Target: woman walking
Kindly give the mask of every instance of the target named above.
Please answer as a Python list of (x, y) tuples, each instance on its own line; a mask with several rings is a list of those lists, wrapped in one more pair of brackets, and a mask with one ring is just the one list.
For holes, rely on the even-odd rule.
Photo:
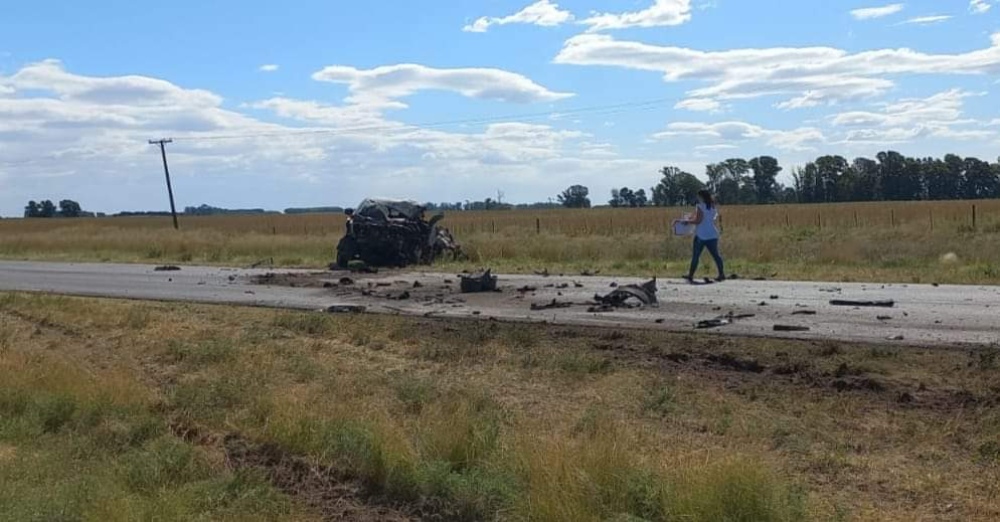
[(693, 219), (685, 221), (685, 224), (696, 225), (693, 248), (693, 255), (689, 272), (685, 279), (692, 283), (699, 265), (700, 257), (704, 248), (708, 249), (715, 263), (718, 273), (717, 281), (725, 281), (724, 263), (718, 249), (719, 232), (716, 226), (716, 221), (718, 217), (718, 208), (711, 193), (706, 190), (700, 190), (698, 194), (699, 202), (696, 207), (695, 215)]

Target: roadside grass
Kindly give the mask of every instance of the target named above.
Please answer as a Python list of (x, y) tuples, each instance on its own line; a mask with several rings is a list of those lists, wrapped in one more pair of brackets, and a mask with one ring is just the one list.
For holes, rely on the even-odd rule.
[[(920, 283), (990, 284), (1000, 281), (1000, 200), (996, 201), (727, 207), (722, 244), (728, 272), (747, 277), (763, 277), (793, 280), (854, 281)], [(62, 220), (3, 220), (0, 224), (0, 259), (148, 263), (163, 263), (324, 268), (334, 259), (334, 248), (343, 231), (343, 215), (278, 216), (183, 217), (181, 231), (169, 229), (169, 219), (133, 218)], [(448, 270), (491, 266), (495, 271), (526, 273), (541, 269), (570, 274), (599, 271), (607, 275), (676, 277), (687, 271), (691, 242), (668, 235), (668, 223), (680, 209), (594, 209), (533, 212), (466, 212), (449, 214), (445, 221), (470, 257), (469, 261), (440, 263), (439, 269)], [(977, 226), (971, 227), (971, 205), (978, 206)], [(701, 267), (705, 275), (715, 275), (708, 262)], [(947, 252), (958, 255), (955, 261), (941, 261)], [(536, 216), (544, 226), (536, 231)]]
[[(273, 468), (233, 466), (222, 441), (233, 434), (300, 460), (317, 474), (329, 469), (340, 480), (361, 484), (360, 502), (434, 514), (448, 520), (714, 521), (879, 520), (991, 520), (1000, 515), (1000, 415), (992, 405), (998, 369), (993, 351), (910, 349), (834, 343), (732, 339), (652, 332), (623, 332), (538, 325), (451, 322), (388, 316), (332, 316), (313, 313), (3, 294), (0, 305), (0, 519), (94, 520), (312, 520), (321, 517), (314, 495), (298, 496), (276, 486)], [(737, 372), (724, 361), (753, 359), (765, 372)], [(877, 381), (882, 389), (831, 387), (836, 378), (851, 386)]]

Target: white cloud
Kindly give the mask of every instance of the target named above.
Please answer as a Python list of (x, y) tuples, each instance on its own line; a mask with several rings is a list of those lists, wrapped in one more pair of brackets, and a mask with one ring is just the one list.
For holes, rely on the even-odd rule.
[(588, 32), (621, 29), (633, 27), (643, 27), (641, 28), (682, 25), (691, 19), (691, 9), (690, 0), (654, 0), (653, 5), (643, 10), (634, 12), (616, 13), (595, 13), (579, 23), (589, 26)]
[(674, 82), (686, 80), (709, 84), (688, 92), (691, 98), (723, 100), (782, 95), (796, 96), (778, 105), (783, 108), (799, 108), (866, 98), (886, 93), (895, 86), (892, 76), (924, 74), (945, 75), (1000, 74), (1000, 32), (992, 35), (990, 47), (958, 54), (930, 54), (904, 48), (874, 50), (854, 53), (831, 47), (767, 48), (751, 48), (720, 51), (704, 51), (679, 47), (658, 46), (632, 41), (620, 41), (608, 35), (584, 34), (568, 39), (555, 59), (555, 63), (589, 66), (614, 66), (662, 73), (665, 81)]
[(550, 91), (522, 75), (498, 69), (482, 68), (437, 69), (416, 64), (400, 64), (362, 70), (347, 66), (328, 66), (313, 74), (312, 78), (318, 81), (347, 84), (353, 96), (350, 101), (380, 103), (394, 99), (408, 96), (420, 90), (445, 90), (459, 93), (466, 97), (519, 103), (552, 102), (570, 97), (574, 94)]
[(971, 0), (969, 7), (970, 11), (975, 14), (984, 14), (989, 11), (992, 7), (988, 0)]
[[(292, 121), (288, 124), (269, 123), (242, 112), (223, 108), (223, 97), (209, 91), (182, 87), (163, 80), (139, 76), (95, 77), (71, 73), (54, 59), (25, 66), (10, 76), (0, 76), (6, 94), (0, 98), (0, 211), (14, 214), (26, 200), (45, 194), (66, 194), (96, 210), (163, 208), (162, 186), (148, 182), (149, 176), (159, 174), (159, 158), (146, 142), (148, 138), (174, 137), (168, 151), (179, 205), (207, 203), (233, 206), (351, 204), (364, 196), (377, 193), (438, 200), (455, 200), (489, 195), (478, 193), (485, 178), (501, 180), (510, 198), (537, 199), (540, 193), (556, 193), (575, 181), (612, 179), (615, 174), (640, 167), (655, 173), (655, 166), (633, 160), (615, 159), (581, 143), (588, 135), (579, 131), (512, 121), (452, 132), (423, 128), (385, 118), (384, 111), (404, 106), (391, 98), (426, 86), (407, 83), (404, 89), (359, 80), (342, 106), (280, 97), (241, 106), (248, 110), (268, 111)], [(548, 99), (543, 89), (529, 88), (527, 98)], [(466, 84), (472, 95), (491, 97)], [(364, 90), (374, 88), (376, 104)]]
[(275, 72), (279, 70), (279, 65), (275, 64), (265, 64), (260, 66), (258, 70), (261, 72)]
[(963, 100), (976, 94), (953, 89), (925, 98), (910, 98), (882, 105), (880, 111), (853, 111), (840, 113), (831, 117), (832, 124), (841, 127), (854, 127), (845, 134), (845, 141), (871, 143), (901, 143), (923, 138), (962, 140), (990, 139), (997, 134), (990, 131), (960, 128), (966, 125), (979, 123), (975, 120), (963, 119)]
[(481, 17), (462, 29), (466, 32), (485, 32), (492, 26), (497, 25), (520, 24), (528, 24), (546, 27), (554, 27), (573, 20), (573, 15), (568, 11), (560, 9), (558, 4), (545, 0), (539, 0), (516, 13), (505, 17)]
[(690, 98), (679, 102), (673, 107), (676, 109), (682, 109), (691, 111), (712, 112), (719, 112), (722, 106), (722, 104), (716, 100), (705, 98)]
[(928, 25), (944, 22), (954, 17), (950, 15), (932, 15), (930, 16), (926, 16), (911, 18), (901, 23), (903, 24)]
[(706, 138), (734, 142), (762, 139), (769, 145), (783, 150), (794, 151), (800, 151), (813, 150), (813, 145), (825, 142), (825, 137), (819, 129), (808, 127), (799, 128), (788, 131), (766, 129), (760, 126), (738, 121), (729, 121), (716, 123), (688, 122), (676, 122), (668, 124), (667, 130), (654, 135), (653, 139), (665, 139), (673, 137), (685, 137)]
[(700, 145), (695, 147), (695, 150), (701, 151), (712, 152), (725, 150), (729, 150), (738, 149), (739, 147), (735, 145), (729, 144), (712, 144), (708, 145)]
[(901, 12), (904, 8), (904, 4), (900, 3), (896, 3), (880, 7), (872, 7), (855, 9), (849, 12), (856, 20), (866, 20), (880, 18), (892, 15)]

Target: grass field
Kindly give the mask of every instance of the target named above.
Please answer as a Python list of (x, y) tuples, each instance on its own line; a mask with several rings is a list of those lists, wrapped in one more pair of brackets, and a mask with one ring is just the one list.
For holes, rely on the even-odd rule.
[(1000, 358), (995, 350), (975, 353), (828, 343), (730, 339), (674, 334), (490, 323), (452, 323), (388, 316), (354, 317), (222, 307), (0, 294), (0, 520), (409, 520), (418, 515), (447, 520), (603, 521), (996, 520), (1000, 515)]
[[(1000, 201), (918, 202), (736, 207), (723, 207), (723, 251), (732, 274), (796, 279), (960, 283), (994, 283), (1000, 280)], [(336, 215), (181, 217), (181, 232), (172, 231), (169, 218), (115, 218), (76, 220), (0, 220), (0, 258), (21, 259), (196, 263), (246, 265), (267, 259), (279, 266), (321, 267), (333, 260), (333, 248), (343, 231), (343, 216)], [(458, 212), (448, 214), (445, 221), (473, 259), (463, 265), (491, 266), (498, 270), (525, 272), (547, 268), (553, 271), (599, 270), (616, 274), (676, 276), (686, 272), (690, 246), (687, 240), (668, 236), (669, 222), (686, 210), (653, 208), (486, 212)], [(960, 262), (943, 264), (941, 256), (955, 252)], [(711, 274), (708, 263), (702, 269)]]

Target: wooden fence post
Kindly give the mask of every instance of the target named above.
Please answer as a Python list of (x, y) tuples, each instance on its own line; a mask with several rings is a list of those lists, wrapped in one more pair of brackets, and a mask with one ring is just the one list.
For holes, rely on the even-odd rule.
[(933, 214), (933, 210), (930, 210), (929, 212), (930, 230), (933, 231), (934, 229), (934, 223)]
[(790, 222), (788, 213), (786, 211), (785, 216), (785, 220), (786, 228), (790, 228)]
[(537, 218), (536, 216), (536, 234), (540, 234), (541, 227), (540, 226), (540, 218)]
[(859, 224), (857, 210), (854, 210), (854, 224), (855, 228), (859, 228)]
[(977, 225), (976, 224), (976, 206), (974, 203), (972, 206), (972, 226), (973, 230), (975, 230)]
[(895, 227), (895, 220), (894, 209), (892, 209), (890, 210), (890, 214), (891, 226), (894, 227)]
[(491, 220), (491, 224), (492, 234), (496, 235), (496, 225), (495, 220)]

